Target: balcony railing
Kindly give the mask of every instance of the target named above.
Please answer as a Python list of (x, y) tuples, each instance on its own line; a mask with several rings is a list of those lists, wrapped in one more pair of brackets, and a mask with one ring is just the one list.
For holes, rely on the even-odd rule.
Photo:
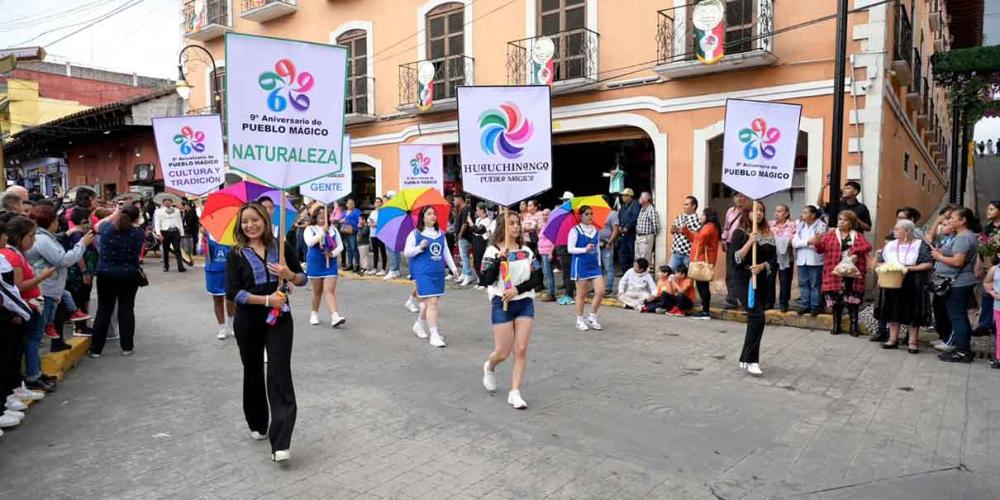
[[(454, 99), (457, 94), (457, 87), (467, 85), (474, 85), (474, 59), (463, 55), (455, 55), (430, 61), (435, 69), (433, 83), (433, 110), (455, 109)], [(399, 65), (398, 91), (399, 95), (399, 108), (408, 111), (418, 106), (420, 99), (418, 93), (418, 68), (421, 61)]]
[(895, 8), (894, 29), (893, 42), (894, 40), (892, 68), (893, 75), (897, 85), (901, 86), (910, 84), (911, 79), (914, 75), (912, 64), (911, 52), (913, 48), (913, 36), (911, 23), (905, 7), (902, 3), (898, 3)]
[(921, 107), (917, 116), (917, 125), (920, 127), (925, 128), (929, 126), (929, 116), (933, 111), (931, 107), (930, 96), (930, 86), (929, 81), (926, 77), (922, 77), (922, 94), (923, 98), (921, 102)]
[(297, 11), (297, 0), (241, 0), (241, 17), (256, 22), (265, 22), (280, 17), (292, 14)]
[[(769, 65), (777, 60), (773, 53), (773, 0), (751, 1), (753, 11), (751, 16), (744, 16), (745, 22), (737, 25), (731, 24), (727, 28), (724, 43), (724, 58), (715, 64), (704, 64), (697, 60), (695, 30), (691, 20), (689, 10), (693, 4), (658, 11), (657, 33), (655, 39), (657, 47), (657, 66), (653, 69), (665, 78), (678, 78), (742, 68)], [(728, 12), (729, 8), (740, 3), (727, 5), (727, 18), (740, 17), (741, 13)]]
[[(555, 50), (553, 54), (553, 92), (558, 93), (560, 82), (574, 82), (595, 81), (599, 79), (599, 33), (586, 29), (574, 29), (547, 35), (508, 42), (506, 67), (508, 85), (521, 85), (535, 83), (535, 79), (531, 78), (532, 66), (532, 55), (539, 40), (547, 37), (553, 42)], [(584, 89), (586, 85), (577, 86), (573, 85), (573, 89)]]
[(228, 0), (206, 0), (202, 1), (186, 0), (182, 8), (184, 37), (192, 40), (207, 41), (220, 37), (226, 32), (232, 29), (229, 4)]

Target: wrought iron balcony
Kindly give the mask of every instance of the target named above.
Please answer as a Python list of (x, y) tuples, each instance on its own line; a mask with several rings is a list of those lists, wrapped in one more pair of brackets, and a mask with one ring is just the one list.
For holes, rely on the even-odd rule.
[(919, 49), (914, 46), (912, 57), (913, 75), (907, 87), (907, 102), (910, 110), (916, 110), (920, 104), (923, 97), (921, 93), (922, 61)]
[(205, 42), (223, 36), (225, 32), (232, 30), (229, 4), (228, 0), (186, 0), (182, 7), (183, 23), (184, 38)]
[(913, 47), (913, 35), (911, 23), (905, 7), (902, 3), (898, 3), (895, 8), (894, 22), (895, 26), (893, 38), (894, 42), (892, 68), (894, 81), (897, 85), (901, 86), (909, 84), (913, 76), (911, 55), (911, 51)]
[[(455, 55), (429, 61), (434, 64), (433, 93), (433, 103), (430, 111), (440, 111), (456, 109), (457, 105), (455, 100), (458, 86), (474, 85), (474, 59), (463, 55)], [(421, 61), (399, 65), (399, 73), (398, 86), (399, 100), (398, 109), (405, 112), (417, 112), (420, 100), (419, 91), (418, 68)]]
[(345, 102), (345, 120), (348, 125), (373, 121), (375, 117), (374, 97), (375, 81), (373, 77), (367, 76), (348, 77), (347, 88), (347, 92)]
[(553, 63), (553, 94), (575, 91), (591, 90), (599, 79), (599, 33), (584, 28), (564, 31), (551, 34), (508, 42), (506, 66), (507, 74), (507, 83), (511, 85), (522, 85), (539, 83), (540, 79), (532, 78), (533, 64), (532, 56), (539, 41), (548, 38), (554, 44)]
[[(773, 0), (760, 0), (759, 1), (726, 3), (726, 16), (728, 20), (742, 20), (742, 23), (727, 22), (724, 44), (724, 57), (715, 64), (705, 64), (697, 60), (695, 30), (687, 10), (694, 4), (658, 11), (658, 18), (656, 38), (657, 50), (657, 65), (653, 68), (662, 78), (673, 79), (747, 68), (770, 65), (778, 60), (773, 51)], [(745, 5), (750, 5), (751, 12), (742, 12)]]
[(284, 16), (292, 14), (297, 11), (297, 0), (241, 0), (242, 7), (240, 16), (245, 19), (261, 23)]

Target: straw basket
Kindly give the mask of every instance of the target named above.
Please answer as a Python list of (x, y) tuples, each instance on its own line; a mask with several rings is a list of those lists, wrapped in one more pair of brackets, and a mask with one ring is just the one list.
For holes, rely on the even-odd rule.
[(891, 270), (893, 271), (882, 271), (877, 273), (878, 277), (878, 283), (879, 287), (887, 289), (897, 289), (901, 288), (904, 279), (905, 273), (901, 271)]

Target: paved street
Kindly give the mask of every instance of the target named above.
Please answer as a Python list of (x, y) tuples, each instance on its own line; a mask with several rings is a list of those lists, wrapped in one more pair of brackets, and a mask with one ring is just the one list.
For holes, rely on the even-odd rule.
[(445, 299), (442, 328), (450, 347), (434, 350), (408, 332), (414, 316), (402, 308), (406, 287), (373, 281), (342, 281), (340, 291), (347, 328), (309, 327), (306, 293), (293, 296), (297, 324), (293, 365), (299, 409), (290, 464), (270, 463), (268, 443), (249, 440), (241, 410), (241, 370), (234, 340), (216, 341), (214, 322), (199, 272), (164, 275), (148, 263), (152, 285), (140, 291), (136, 356), (123, 359), (112, 345), (101, 360), (84, 359), (54, 394), (33, 409), (25, 423), (0, 439), (0, 489), (4, 498), (547, 498), (991, 498), (1000, 481), (1000, 376), (980, 360), (970, 366), (939, 363), (931, 353), (885, 352), (863, 339), (770, 326), (765, 334), (762, 358), (765, 377), (754, 380), (736, 369), (743, 325), (672, 318), (608, 309), (603, 315), (604, 333), (576, 332), (569, 308), (541, 303), (524, 393), (530, 409), (519, 413), (506, 404), (510, 364), (499, 370), (500, 391), (491, 398), (480, 385), (482, 363), (491, 347), (486, 302), (479, 292), (451, 290)]

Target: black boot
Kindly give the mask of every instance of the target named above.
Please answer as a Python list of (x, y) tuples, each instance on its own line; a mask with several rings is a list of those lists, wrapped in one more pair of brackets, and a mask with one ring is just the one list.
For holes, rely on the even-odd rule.
[(858, 323), (859, 317), (859, 305), (852, 304), (847, 306), (848, 310), (849, 318), (849, 332), (852, 337), (856, 337), (859, 336), (859, 327)]
[(838, 335), (842, 333), (842, 327), (843, 305), (837, 304), (832, 306), (831, 310), (833, 318), (833, 326), (830, 332), (831, 335)]

